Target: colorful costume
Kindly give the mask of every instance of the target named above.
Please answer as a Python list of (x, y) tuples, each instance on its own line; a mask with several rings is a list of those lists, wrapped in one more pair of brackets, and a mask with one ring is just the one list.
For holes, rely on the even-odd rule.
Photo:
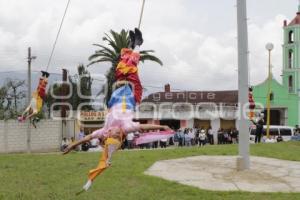
[[(126, 83), (114, 91), (108, 104), (109, 111), (106, 116), (104, 127), (92, 133), (92, 138), (100, 138), (104, 140), (104, 148), (98, 165), (96, 168), (89, 171), (88, 181), (83, 188), (84, 190), (88, 190), (91, 185), (93, 180), (107, 168), (110, 166), (110, 160), (113, 153), (119, 149), (127, 133), (132, 132), (140, 131), (140, 122), (133, 122), (135, 105), (141, 102), (142, 94), (142, 86), (138, 74), (137, 64), (139, 63), (140, 55), (137, 50), (143, 41), (141, 37), (141, 34), (137, 28), (134, 34), (130, 31), (131, 42), (135, 39), (134, 43), (129, 45), (134, 48), (134, 50), (126, 48), (121, 49), (121, 59), (116, 69), (116, 81), (127, 81), (131, 84)], [(143, 135), (137, 140), (137, 144), (142, 144), (170, 137), (174, 134), (173, 131), (164, 131), (162, 132), (153, 132)]]
[(152, 142), (157, 141), (159, 141), (163, 139), (167, 139), (173, 136), (174, 135), (173, 131), (157, 131), (155, 132), (149, 132), (145, 133), (140, 136), (135, 140), (135, 144), (138, 145)]
[(47, 77), (43, 76), (41, 78), (40, 76), (39, 83), (37, 89), (38, 94), (40, 98), (44, 100), (46, 96), (46, 89), (48, 82), (48, 75)]
[(249, 107), (249, 111), (250, 109), (249, 114), (249, 119), (252, 120), (253, 120), (254, 114), (255, 114), (254, 111), (255, 107), (255, 103), (253, 97), (253, 88), (251, 87), (250, 86), (248, 95)]
[[(38, 86), (36, 90), (36, 91), (33, 92), (31, 101), (30, 102), (30, 103), (23, 113), (22, 116), (17, 119), (21, 122), (22, 122), (29, 118), (31, 118), (42, 110), (43, 102), (44, 99), (45, 101), (46, 93), (46, 89), (48, 82), (49, 73), (42, 71), (42, 76), (40, 77)], [(35, 124), (34, 122), (37, 120), (33, 120), (33, 125), (35, 126)]]
[(120, 80), (118, 81), (124, 80), (128, 81), (133, 85), (134, 89), (134, 94), (136, 103), (140, 103), (141, 102), (142, 94), (142, 87), (138, 74), (138, 70), (137, 66), (140, 58), (140, 54), (138, 52), (134, 52), (133, 50), (125, 48), (124, 47), (121, 51), (121, 60), (118, 65), (116, 69), (116, 80)]
[[(88, 177), (89, 180), (92, 181), (108, 167), (110, 166), (110, 159), (112, 154), (119, 149), (122, 143), (126, 133), (139, 130), (139, 122), (133, 122), (134, 114), (134, 108), (135, 102), (132, 91), (128, 84), (115, 90), (108, 105), (109, 105), (110, 109), (106, 116), (105, 121), (104, 127), (100, 129), (93, 132), (92, 135), (93, 138), (104, 138), (104, 148), (103, 152), (97, 168), (90, 170)], [(117, 133), (112, 132), (116, 129), (121, 129), (121, 131)]]

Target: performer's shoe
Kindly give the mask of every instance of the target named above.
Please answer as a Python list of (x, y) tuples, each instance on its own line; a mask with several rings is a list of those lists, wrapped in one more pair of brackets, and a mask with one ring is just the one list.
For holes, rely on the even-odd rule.
[(50, 74), (49, 73), (45, 71), (41, 71), (42, 73), (42, 77), (44, 77), (48, 78)]
[(135, 45), (134, 47), (135, 37), (135, 33), (131, 30), (130, 29), (129, 34), (130, 39), (129, 48), (134, 49)]
[(39, 117), (35, 117), (33, 120), (36, 122), (39, 122), (40, 120), (40, 118)]
[(31, 122), (34, 128), (38, 128), (37, 127), (35, 123), (35, 121), (33, 121)]
[(89, 179), (87, 182), (83, 187), (84, 190), (86, 191), (91, 187), (92, 183), (91, 179), (90, 181)]
[(135, 28), (135, 39), (134, 46), (141, 46), (143, 44), (143, 40), (141, 31), (137, 28)]
[(37, 128), (36, 124), (38, 120), (37, 119), (39, 118), (35, 117), (33, 118), (32, 118), (31, 122), (35, 129), (36, 128)]
[(107, 161), (106, 164), (107, 167), (110, 167), (112, 165), (111, 161)]

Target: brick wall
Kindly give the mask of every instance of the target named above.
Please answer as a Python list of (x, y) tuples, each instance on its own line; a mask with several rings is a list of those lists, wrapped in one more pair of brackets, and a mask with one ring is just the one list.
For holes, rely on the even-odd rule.
[[(31, 127), (31, 152), (43, 152), (58, 151), (60, 147), (62, 134), (62, 121), (46, 120), (42, 120), (37, 124), (37, 128)], [(20, 123), (15, 120), (9, 120), (7, 121), (0, 121), (0, 153), (25, 152), (27, 152), (27, 129), (28, 123)]]

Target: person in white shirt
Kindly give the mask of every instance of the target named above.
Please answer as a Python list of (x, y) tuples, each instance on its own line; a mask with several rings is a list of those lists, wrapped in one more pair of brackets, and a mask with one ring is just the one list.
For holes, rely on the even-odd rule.
[[(80, 129), (80, 131), (78, 135), (78, 140), (80, 140), (84, 138), (85, 136), (84, 130), (81, 126)], [(83, 150), (82, 149), (82, 145), (77, 146), (79, 147), (79, 151)]]
[(269, 137), (265, 137), (264, 143), (265, 142), (266, 143), (276, 143), (277, 142), (275, 138), (272, 136), (268, 138)]
[(161, 148), (166, 148), (167, 146), (167, 140), (169, 140), (165, 138), (160, 140), (160, 144)]
[(127, 145), (128, 149), (132, 149), (133, 147), (134, 134), (135, 133), (131, 132), (129, 133), (128, 133), (126, 137), (128, 146)]
[(199, 146), (204, 146), (205, 145), (206, 137), (205, 131), (203, 128), (200, 132), (199, 137)]
[(190, 129), (188, 133), (188, 135), (191, 140), (191, 145), (194, 145), (195, 143), (195, 130), (194, 129)]
[(208, 130), (208, 136), (207, 134), (208, 138), (208, 142), (212, 145), (214, 144), (213, 132), (211, 126), (210, 126)]

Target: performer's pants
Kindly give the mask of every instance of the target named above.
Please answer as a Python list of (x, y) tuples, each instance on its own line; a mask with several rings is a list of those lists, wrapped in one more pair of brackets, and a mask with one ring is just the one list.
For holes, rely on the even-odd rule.
[(93, 180), (107, 168), (110, 166), (110, 161), (112, 154), (113, 153), (119, 149), (121, 143), (118, 139), (112, 138), (108, 138), (105, 142), (104, 148), (98, 165), (97, 168), (90, 170), (88, 176), (89, 180), (93, 181)]
[(263, 134), (259, 133), (256, 133), (255, 138), (255, 143), (260, 143), (261, 141), (261, 135)]

